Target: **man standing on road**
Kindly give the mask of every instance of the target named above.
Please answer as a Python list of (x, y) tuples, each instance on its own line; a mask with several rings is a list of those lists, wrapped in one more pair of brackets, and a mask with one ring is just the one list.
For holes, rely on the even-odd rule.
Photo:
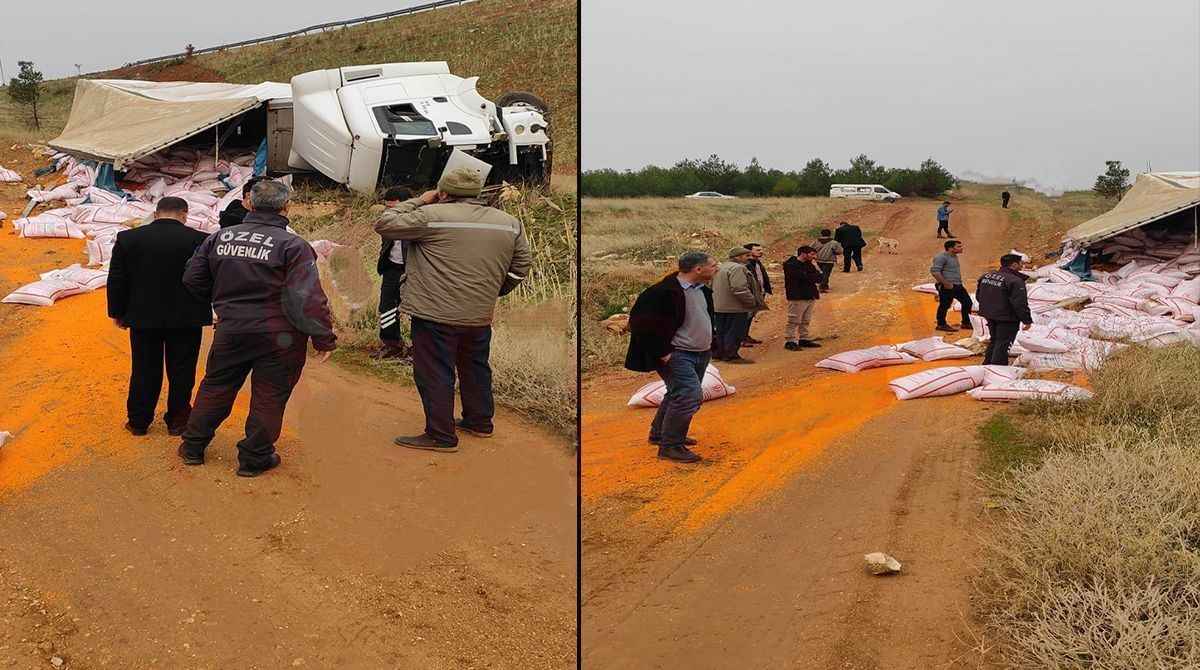
[(1007, 209), (1011, 196), (1011, 194), (1006, 190), (1001, 193), (1002, 204), (1002, 208)]
[(990, 338), (984, 357), (984, 364), (1009, 365), (1008, 352), (1018, 333), (1018, 328), (1028, 330), (1033, 322), (1028, 302), (1026, 283), (1028, 277), (1021, 272), (1023, 265), (1021, 255), (1007, 254), (1000, 258), (1000, 268), (981, 277), (978, 283), (976, 295), (979, 301), (979, 312), (987, 321)]
[(936, 214), (938, 223), (937, 236), (940, 239), (944, 230), (948, 239), (953, 237), (949, 229), (949, 225), (950, 215), (953, 211), (950, 207), (949, 201), (945, 201), (938, 209)]
[(798, 248), (796, 255), (785, 261), (783, 265), (785, 288), (788, 305), (785, 349), (796, 352), (802, 348), (814, 348), (822, 346), (809, 338), (809, 329), (816, 301), (820, 298), (819, 284), (822, 280), (822, 271), (818, 269), (814, 263), (818, 252), (813, 247), (805, 245)]
[(973, 303), (963, 284), (958, 256), (964, 249), (960, 240), (947, 240), (944, 244), (945, 251), (936, 255), (932, 261), (931, 274), (935, 280), (939, 301), (936, 317), (937, 322), (936, 329), (945, 332), (957, 332), (958, 329), (948, 324), (946, 320), (947, 314), (954, 300), (958, 300), (961, 306), (962, 328), (971, 329), (970, 316)]
[[(765, 251), (760, 243), (748, 243), (743, 247), (750, 251), (750, 258), (746, 264), (753, 278), (758, 282), (764, 297), (773, 294), (769, 276), (764, 265), (761, 260)], [(748, 345), (760, 344), (763, 342), (749, 335), (749, 325), (744, 343)], [(751, 324), (757, 317), (760, 311), (751, 314)]]
[(220, 424), (226, 419), (247, 376), (251, 375), (251, 396), (244, 437), (238, 444), (239, 476), (254, 477), (278, 466), (281, 460), (274, 447), (281, 431), (285, 407), (305, 365), (309, 337), (325, 362), (336, 347), (329, 304), (320, 283), (315, 252), (307, 241), (287, 231), (288, 185), (264, 179), (251, 190), (250, 209), (243, 222), (209, 235), (188, 263), (182, 283), (198, 299), (211, 300), (218, 319), (204, 377), (178, 452), (186, 465), (203, 465), (204, 453)]
[(833, 237), (841, 246), (844, 251), (844, 257), (843, 272), (849, 273), (852, 260), (859, 272), (863, 271), (862, 250), (866, 245), (861, 228), (842, 220), (838, 225)]
[[(377, 263), (377, 270), (382, 279), (381, 283), (379, 307), (379, 331), (380, 347), (371, 357), (378, 359), (407, 359), (407, 350), (401, 333), (399, 308), (400, 300), (400, 292), (405, 272), (405, 243), (401, 241), (382, 239), (380, 253)], [(394, 208), (402, 202), (411, 198), (410, 190), (402, 187), (391, 187), (383, 194), (385, 208)]]
[(740, 356), (739, 350), (748, 331), (750, 316), (757, 311), (765, 308), (765, 302), (761, 289), (746, 266), (750, 252), (743, 247), (736, 247), (728, 253), (728, 262), (721, 264), (713, 280), (712, 287), (715, 313), (716, 340), (713, 347), (714, 359), (737, 364), (754, 362)]
[(821, 273), (820, 290), (826, 292), (830, 290), (830, 278), (837, 260), (837, 256), (843, 254), (843, 248), (841, 244), (832, 238), (830, 229), (822, 229), (815, 246), (816, 252), (816, 261)]
[(718, 271), (716, 260), (704, 252), (688, 252), (678, 258), (678, 271), (641, 292), (630, 311), (630, 340), (625, 363), (627, 369), (640, 372), (656, 371), (664, 382), (667, 390), (650, 426), (649, 442), (659, 446), (658, 457), (679, 462), (698, 462), (702, 458), (690, 450), (698, 442), (688, 436), (691, 421), (703, 402), (702, 383), (710, 358), (714, 335), (714, 311), (713, 292), (705, 285)]
[(203, 327), (212, 324), (211, 304), (193, 297), (184, 287), (182, 280), (188, 260), (206, 238), (205, 234), (186, 226), (188, 202), (178, 197), (164, 197), (157, 202), (154, 222), (117, 234), (110, 263), (107, 287), (108, 313), (118, 327), (129, 329), (132, 365), (127, 401), (127, 430), (137, 436), (146, 435), (153, 420), (162, 385), (164, 362), (169, 386), (166, 412), (163, 418), (171, 436), (181, 435), (188, 422)]
[[(491, 166), (455, 150), (435, 189), (386, 210), (375, 223), (375, 230), (385, 239), (406, 241), (406, 277), (399, 310), (413, 317), (411, 333), (414, 380), (426, 414), (423, 434), (395, 438), (396, 445), (438, 452), (456, 452), (459, 446), (456, 428), (478, 437), (493, 436), (494, 401), (489, 358), (492, 322), (498, 298), (514, 290), (530, 271), (532, 258), (522, 222), (478, 199)], [(462, 420), (454, 421), (456, 371), (462, 403)]]

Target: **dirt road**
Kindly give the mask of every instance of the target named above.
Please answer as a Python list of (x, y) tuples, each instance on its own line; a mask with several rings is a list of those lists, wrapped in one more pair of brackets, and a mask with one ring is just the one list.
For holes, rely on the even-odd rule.
[[(47, 308), (0, 305), (0, 429), (18, 433), (0, 452), (0, 667), (45, 668), (57, 656), (70, 668), (274, 668), (279, 667), (566, 668), (575, 666), (575, 469), (568, 442), (502, 411), (494, 440), (464, 439), (460, 453), (438, 457), (393, 447), (392, 436), (421, 427), (421, 409), (414, 390), (358, 377), (334, 366), (310, 363), (288, 409), (280, 469), (253, 481), (235, 477), (235, 449), (246, 407), (245, 397), (216, 438), (204, 467), (182, 467), (161, 421), (142, 439), (122, 431), (129, 339), (106, 319), (103, 292), (73, 297)], [(38, 273), (85, 259), (81, 240), (20, 240), (6, 224), (0, 236), (0, 295), (35, 278)], [(34, 166), (27, 153), (3, 150), (0, 163), (28, 175)], [(18, 215), (22, 188), (0, 186), (0, 210)]]
[[(912, 285), (928, 281), (929, 260), (942, 246), (935, 236), (934, 201), (908, 201), (899, 205), (865, 205), (843, 217), (861, 225), (870, 239), (880, 234), (901, 241), (897, 256), (868, 251), (865, 273), (833, 274), (833, 290), (819, 301), (813, 334), (826, 336), (824, 349), (790, 352), (781, 348), (785, 306), (780, 295), (752, 332), (768, 342), (747, 352), (758, 364), (721, 367), (726, 379), (739, 389), (734, 396), (705, 404), (692, 427), (705, 463), (684, 467), (656, 460), (645, 440), (650, 411), (625, 408), (626, 399), (648, 378), (617, 372), (585, 386), (582, 445), (584, 514), (583, 661), (588, 668), (837, 668), (924, 669), (971, 666), (979, 657), (972, 649), (969, 584), (976, 548), (973, 532), (982, 511), (973, 428), (992, 409), (963, 396), (899, 403), (887, 388), (887, 380), (946, 363), (885, 368), (849, 375), (813, 368), (813, 362), (838, 351), (932, 335), (935, 305), (931, 296), (910, 291)], [(1002, 253), (1009, 223), (998, 208), (959, 205), (951, 229), (965, 242), (964, 276), (975, 278)], [(882, 579), (864, 573), (862, 554), (885, 550), (904, 562), (903, 576)], [(781, 260), (806, 240), (787, 240), (771, 249), (768, 258)]]

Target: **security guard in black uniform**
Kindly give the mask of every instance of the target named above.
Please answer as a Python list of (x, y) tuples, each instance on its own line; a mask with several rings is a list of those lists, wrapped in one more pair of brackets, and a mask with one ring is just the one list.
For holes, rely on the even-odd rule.
[(261, 181), (251, 189), (251, 207), (241, 224), (230, 226), (208, 236), (189, 261), (183, 279), (184, 287), (199, 299), (211, 302), (218, 318), (205, 372), (178, 452), (186, 465), (202, 465), (205, 451), (219, 425), (228, 417), (235, 399), (247, 375), (251, 375), (251, 401), (243, 438), (238, 444), (239, 476), (254, 477), (280, 464), (274, 445), (280, 434), (285, 406), (305, 364), (309, 337), (325, 362), (336, 347), (328, 301), (320, 283), (314, 251), (307, 241), (287, 231), (288, 186), (275, 181)]

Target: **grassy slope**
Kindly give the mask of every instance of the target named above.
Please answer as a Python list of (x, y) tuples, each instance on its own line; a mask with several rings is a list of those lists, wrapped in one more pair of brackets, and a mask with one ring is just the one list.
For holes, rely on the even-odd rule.
[[(556, 174), (575, 174), (578, 141), (577, 16), (575, 0), (480, 0), (464, 5), (327, 32), (195, 57), (195, 65), (215, 72), (223, 80), (235, 83), (257, 83), (267, 80), (286, 82), (294, 75), (312, 70), (362, 64), (446, 60), (455, 74), (480, 77), (479, 90), (489, 100), (508, 90), (527, 90), (540, 96), (551, 106)], [(0, 139), (27, 141), (54, 137), (65, 123), (74, 87), (74, 78), (47, 82), (43, 94), (43, 131), (30, 133), (23, 110), (13, 108), (6, 95), (0, 93)], [(163, 81), (171, 66), (159, 64), (132, 72), (119, 70), (102, 76), (138, 76)]]

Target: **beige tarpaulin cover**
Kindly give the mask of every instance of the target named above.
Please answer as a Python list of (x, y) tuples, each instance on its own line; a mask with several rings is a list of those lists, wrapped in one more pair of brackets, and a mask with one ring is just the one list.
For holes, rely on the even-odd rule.
[(269, 82), (252, 86), (245, 85), (175, 82), (166, 83), (111, 80), (78, 80), (67, 125), (60, 135), (48, 143), (51, 147), (75, 156), (113, 163), (118, 170), (128, 162), (152, 153), (249, 110), (270, 99), (290, 97), (290, 85)]
[(1079, 225), (1067, 232), (1066, 239), (1073, 240), (1083, 247), (1187, 209), (1200, 205), (1200, 172), (1171, 172), (1167, 173), (1147, 173), (1139, 175), (1132, 187), (1112, 210)]

